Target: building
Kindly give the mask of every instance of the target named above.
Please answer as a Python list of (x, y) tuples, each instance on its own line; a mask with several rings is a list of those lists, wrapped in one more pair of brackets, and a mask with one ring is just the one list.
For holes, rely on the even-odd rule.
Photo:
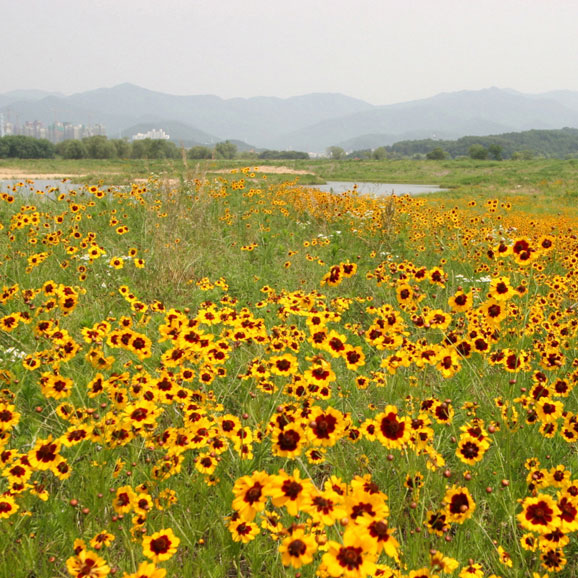
[(144, 133), (138, 133), (133, 136), (131, 140), (142, 140), (146, 139), (165, 140), (169, 140), (171, 135), (167, 134), (162, 128), (160, 129), (152, 129)]
[(58, 121), (46, 126), (40, 121), (36, 120), (32, 121), (26, 121), (22, 124), (13, 123), (5, 121), (4, 115), (0, 113), (0, 137), (12, 135), (22, 135), (40, 139), (47, 139), (53, 143), (57, 143), (67, 140), (79, 140), (83, 138), (94, 136), (106, 136), (106, 129), (104, 125), (100, 124), (87, 125)]

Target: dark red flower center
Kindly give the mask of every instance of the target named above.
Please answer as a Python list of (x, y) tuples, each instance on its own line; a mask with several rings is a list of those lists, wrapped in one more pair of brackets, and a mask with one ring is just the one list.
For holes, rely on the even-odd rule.
[(171, 546), (171, 542), (169, 538), (165, 535), (163, 535), (151, 541), (150, 546), (151, 551), (157, 555), (164, 554), (169, 550)]
[(288, 547), (288, 552), (291, 556), (298, 557), (302, 556), (306, 551), (306, 545), (301, 539), (296, 539), (291, 542)]
[(354, 570), (358, 568), (362, 565), (363, 561), (362, 554), (362, 548), (358, 547), (349, 546), (347, 547), (341, 547), (337, 556), (337, 560), (341, 566), (350, 570)]

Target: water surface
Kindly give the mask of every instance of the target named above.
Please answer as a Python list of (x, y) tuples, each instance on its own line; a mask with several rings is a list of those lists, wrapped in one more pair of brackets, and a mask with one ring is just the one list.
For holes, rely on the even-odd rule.
[(393, 194), (400, 196), (407, 194), (414, 195), (437, 192), (447, 190), (435, 185), (411, 184), (390, 183), (362, 182), (329, 181), (323, 185), (314, 185), (314, 187), (324, 191), (333, 192), (337, 194), (352, 190), (355, 185), (357, 185), (357, 190), (359, 194), (378, 196), (388, 196)]

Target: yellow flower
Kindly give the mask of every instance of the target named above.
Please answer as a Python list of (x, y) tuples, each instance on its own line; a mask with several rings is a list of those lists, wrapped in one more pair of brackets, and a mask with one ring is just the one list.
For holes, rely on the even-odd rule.
[(343, 537), (343, 544), (333, 541), (327, 542), (327, 551), (323, 556), (322, 560), (324, 569), (331, 577), (336, 578), (343, 576), (345, 578), (364, 578), (368, 575), (373, 575), (376, 565), (377, 553), (375, 541), (364, 531), (357, 527), (347, 529)]
[(237, 542), (247, 543), (253, 540), (260, 532), (259, 526), (253, 522), (236, 519), (236, 520), (229, 522), (228, 528), (231, 533), (233, 540)]
[(271, 496), (273, 504), (277, 507), (285, 507), (288, 513), (293, 516), (297, 516), (304, 504), (308, 499), (314, 489), (312, 482), (308, 479), (301, 479), (299, 471), (295, 469), (292, 477), (282, 470), (280, 470), (278, 475), (274, 475), (270, 476), (268, 485), (265, 491), (266, 495)]
[(19, 508), (12, 496), (5, 494), (0, 496), (0, 519), (9, 517), (15, 513)]
[(445, 507), (443, 512), (446, 514), (448, 522), (462, 523), (466, 520), (472, 517), (476, 507), (475, 503), (468, 489), (464, 487), (452, 486), (446, 493), (444, 500)]
[(251, 476), (244, 476), (236, 481), (233, 490), (235, 497), (232, 505), (234, 510), (239, 513), (242, 520), (252, 522), (257, 512), (263, 510), (267, 499), (267, 497), (264, 491), (269, 482), (269, 475), (264, 472), (255, 471)]
[(294, 568), (299, 568), (304, 565), (312, 562), (313, 556), (317, 550), (317, 544), (314, 535), (306, 535), (303, 529), (298, 528), (279, 545), (279, 551), (282, 556), (282, 563), (286, 566), (291, 566)]
[(169, 559), (175, 554), (180, 543), (180, 539), (176, 537), (171, 529), (164, 529), (144, 538), (142, 544), (143, 550), (143, 554), (154, 561), (155, 563), (164, 561)]
[(543, 494), (538, 494), (535, 496), (524, 499), (522, 505), (523, 511), (516, 516), (521, 526), (525, 529), (544, 534), (556, 529), (560, 526), (560, 511), (557, 504), (549, 495)]
[(82, 549), (77, 555), (72, 557), (67, 560), (66, 564), (68, 572), (75, 578), (98, 578), (103, 576), (107, 576), (110, 572), (110, 568), (107, 564), (105, 560), (92, 551)]

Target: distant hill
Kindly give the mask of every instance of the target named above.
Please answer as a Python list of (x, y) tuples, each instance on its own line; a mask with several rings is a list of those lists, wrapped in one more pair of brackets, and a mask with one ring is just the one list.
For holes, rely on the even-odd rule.
[(177, 96), (149, 90), (128, 83), (109, 88), (104, 88), (63, 97), (50, 96), (40, 100), (25, 99), (3, 107), (0, 99), (0, 112), (22, 120), (39, 120), (49, 125), (55, 119), (76, 123), (88, 124), (101, 123), (106, 126), (109, 136), (116, 137), (132, 126), (144, 123), (179, 122), (214, 136), (217, 140), (236, 139), (263, 147), (271, 147), (271, 142), (283, 133), (323, 120), (373, 108), (369, 103), (339, 94), (312, 94), (284, 99), (271, 97), (237, 98), (225, 100), (213, 95)]
[(384, 106), (375, 106), (363, 101), (340, 94), (315, 93), (289, 98), (263, 97), (223, 99), (213, 95), (176, 96), (150, 90), (130, 84), (122, 84), (111, 88), (101, 88), (68, 96), (43, 93), (39, 91), (18, 91), (0, 95), (0, 110), (8, 121), (39, 120), (47, 124), (57, 120), (83, 124), (104, 124), (111, 138), (118, 137), (136, 126), (147, 125), (161, 128), (168, 123), (175, 123), (184, 140), (201, 143), (236, 139), (261, 148), (323, 152), (330, 146), (339, 145), (347, 150), (373, 148), (404, 140), (431, 138), (451, 140), (467, 135), (486, 135), (540, 129), (578, 128), (578, 92), (556, 91), (535, 95), (499, 88), (438, 94), (430, 98)]
[(578, 129), (572, 128), (565, 128), (558, 130), (533, 130), (521, 132), (484, 136), (468, 136), (455, 140), (434, 140), (430, 139), (401, 141), (386, 147), (387, 151), (394, 154), (409, 157), (419, 154), (426, 154), (439, 147), (453, 157), (469, 155), (471, 145), (481, 145), (488, 149), (491, 145), (498, 145), (501, 149), (501, 157), (510, 158), (516, 153), (530, 153), (537, 156), (543, 156), (557, 158), (578, 157)]
[(563, 95), (561, 103), (556, 92), (543, 95), (525, 95), (511, 91), (492, 88), (484, 90), (440, 94), (432, 98), (394, 105), (380, 107), (333, 121), (328, 121), (295, 133), (293, 137), (297, 148), (304, 142), (314, 143), (318, 147), (336, 145), (348, 149), (360, 149), (392, 144), (400, 140), (423, 138), (455, 139), (465, 135), (485, 135), (536, 129), (559, 129), (565, 127), (578, 127), (578, 103), (574, 106), (569, 94)]

